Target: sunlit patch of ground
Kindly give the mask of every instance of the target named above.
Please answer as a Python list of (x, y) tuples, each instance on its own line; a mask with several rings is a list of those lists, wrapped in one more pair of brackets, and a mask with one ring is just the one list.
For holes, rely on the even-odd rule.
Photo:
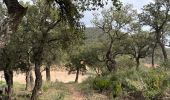
[[(66, 71), (52, 70), (51, 73), (51, 81), (54, 82), (57, 80), (57, 81), (65, 83), (72, 81), (76, 80), (75, 79), (75, 76), (77, 75), (73, 74), (68, 75), (68, 72)], [(16, 73), (15, 71), (14, 75), (14, 79), (13, 77), (14, 81), (15, 82), (19, 82), (17, 83), (25, 84), (25, 73)], [(81, 82), (87, 78), (89, 76), (85, 75), (81, 75), (80, 73), (79, 78), (79, 82)], [(0, 72), (0, 78), (1, 76), (0, 81), (4, 81), (4, 77), (3, 72)], [(42, 72), (43, 80), (45, 81), (46, 80), (46, 76), (45, 71)], [(35, 80), (35, 75), (34, 78)]]

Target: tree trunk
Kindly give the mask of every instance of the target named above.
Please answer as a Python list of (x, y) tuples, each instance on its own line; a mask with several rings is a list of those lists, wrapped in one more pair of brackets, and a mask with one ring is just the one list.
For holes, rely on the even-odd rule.
[(31, 100), (37, 100), (38, 98), (38, 94), (41, 88), (42, 84), (42, 77), (40, 69), (41, 65), (41, 62), (40, 61), (36, 61), (35, 64), (35, 77), (36, 77), (35, 81), (35, 85), (32, 93)]
[(152, 67), (154, 67), (154, 59), (155, 61), (154, 56), (155, 52), (156, 44), (155, 44), (152, 50), (152, 54), (151, 58), (152, 62)]
[(15, 31), (16, 31), (19, 25), (19, 24), (21, 21), (24, 15), (26, 14), (27, 8), (25, 8), (21, 5), (19, 4), (18, 0), (3, 0), (6, 5), (8, 10), (9, 22), (9, 26), (13, 34)]
[(34, 77), (33, 79), (32, 71), (30, 70), (26, 72), (26, 86), (25, 90), (32, 90), (34, 82)]
[(158, 45), (161, 47), (162, 53), (164, 58), (164, 62), (165, 61), (168, 59), (166, 51), (165, 46), (162, 40), (160, 39), (162, 38), (161, 34), (161, 30), (156, 30), (156, 34), (157, 36), (156, 37)]
[(75, 79), (75, 83), (78, 83), (79, 73), (80, 70), (77, 66), (76, 78)]
[(32, 91), (34, 84), (34, 80), (32, 71), (30, 71), (30, 77), (31, 89)]
[(30, 71), (27, 71), (26, 74), (26, 86), (25, 90), (30, 90), (31, 85), (30, 80), (29, 76), (30, 78)]
[(31, 100), (37, 100), (38, 99), (38, 95), (41, 89), (42, 83), (42, 79), (41, 70), (40, 70), (43, 58), (42, 56), (43, 54), (44, 47), (45, 41), (47, 38), (47, 32), (41, 34), (43, 34), (42, 40), (41, 38), (41, 41), (38, 42), (41, 44), (34, 44), (33, 47), (33, 52), (35, 67), (35, 77), (36, 77), (35, 81), (35, 85), (32, 93)]
[(1, 45), (0, 43), (0, 48), (4, 48), (10, 41), (10, 38), (11, 34), (15, 33), (24, 15), (26, 14), (27, 8), (24, 8), (23, 6), (19, 4), (18, 0), (3, 0), (3, 1), (7, 7), (8, 11), (8, 17), (4, 19), (3, 23), (2, 24), (1, 26), (0, 24), (0, 39)]
[(164, 60), (165, 61), (168, 59), (167, 54), (165, 47), (165, 45), (161, 42), (159, 42), (159, 44), (161, 48), (163, 54)]
[(108, 71), (111, 72), (114, 70), (115, 72), (116, 68), (116, 62), (114, 58), (113, 57), (112, 50), (113, 40), (111, 40), (108, 50), (106, 54), (106, 63)]
[(46, 81), (50, 82), (51, 81), (50, 70), (50, 65), (47, 65), (46, 68)]
[(139, 67), (140, 63), (139, 58), (136, 58), (136, 70), (139, 70)]
[(11, 100), (12, 96), (13, 80), (13, 71), (8, 69), (5, 69), (4, 71), (4, 75), (6, 82), (6, 83), (8, 87), (7, 93), (8, 95), (8, 100)]

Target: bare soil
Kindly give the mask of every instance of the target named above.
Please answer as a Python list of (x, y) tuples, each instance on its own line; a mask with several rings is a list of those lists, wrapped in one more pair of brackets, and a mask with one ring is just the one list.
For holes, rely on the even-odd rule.
[(69, 91), (72, 95), (70, 99), (71, 100), (87, 100), (87, 99), (84, 94), (79, 91), (76, 90), (75, 84), (70, 84), (66, 85)]
[[(68, 75), (68, 72), (67, 71), (53, 70), (51, 72), (51, 81), (55, 82), (56, 81), (63, 82), (64, 83), (73, 82), (75, 80), (75, 76), (77, 75), (73, 74)], [(17, 82), (21, 84), (25, 84), (25, 73), (15, 72), (14, 75), (14, 79), (13, 77), (15, 83), (16, 82)], [(82, 82), (84, 80), (89, 76), (86, 75), (79, 75), (79, 79), (78, 82)], [(0, 72), (0, 81), (4, 81), (4, 77), (3, 72)], [(44, 70), (42, 73), (43, 82), (44, 81), (46, 80), (46, 75)], [(33, 75), (34, 77), (35, 80), (35, 75)]]

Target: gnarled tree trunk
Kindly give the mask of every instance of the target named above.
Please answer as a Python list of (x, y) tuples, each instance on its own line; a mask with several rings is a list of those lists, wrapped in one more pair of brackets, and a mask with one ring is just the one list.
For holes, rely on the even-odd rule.
[(18, 27), (18, 26), (22, 19), (25, 14), (26, 14), (27, 8), (25, 8), (19, 4), (20, 3), (16, 0), (3, 0), (7, 7), (8, 11), (8, 17), (4, 19), (2, 25), (0, 25), (1, 26), (0, 29), (0, 48), (4, 48), (4, 46), (10, 42), (10, 38), (11, 34), (15, 33)]
[(40, 70), (43, 58), (42, 58), (44, 46), (44, 41), (45, 43), (44, 39), (45, 40), (47, 36), (47, 32), (46, 34), (43, 34), (43, 37), (41, 41), (40, 40), (40, 44), (36, 45), (38, 44), (33, 45), (36, 47), (33, 47), (33, 52), (35, 67), (35, 78), (36, 76), (35, 81), (35, 85), (32, 93), (31, 100), (37, 100), (38, 98), (39, 92), (41, 89), (42, 83), (42, 79), (41, 70)]
[(164, 43), (162, 42), (161, 37), (162, 39), (161, 33), (162, 35), (161, 30), (156, 30), (156, 36), (157, 34), (156, 39), (158, 44), (161, 48), (164, 59), (165, 62), (168, 58), (167, 55), (167, 54)]
[(10, 71), (9, 69), (5, 69), (4, 71), (4, 75), (6, 82), (6, 83), (8, 87), (7, 92), (8, 96), (8, 100), (11, 100), (12, 96), (12, 92), (13, 88), (12, 90), (13, 86), (13, 72), (10, 68)]
[(106, 63), (108, 71), (111, 72), (114, 70), (116, 70), (116, 62), (114, 58), (113, 59), (112, 50), (113, 40), (111, 40), (108, 51), (107, 50), (106, 57)]
[(165, 47), (165, 45), (161, 42), (159, 42), (159, 44), (161, 48), (163, 54), (164, 60), (165, 61), (168, 59), (167, 54)]
[(40, 61), (36, 61), (35, 64), (35, 74), (36, 78), (35, 81), (35, 85), (32, 93), (31, 100), (37, 100), (39, 91), (40, 91), (42, 84), (42, 77), (40, 69), (41, 65), (41, 62)]

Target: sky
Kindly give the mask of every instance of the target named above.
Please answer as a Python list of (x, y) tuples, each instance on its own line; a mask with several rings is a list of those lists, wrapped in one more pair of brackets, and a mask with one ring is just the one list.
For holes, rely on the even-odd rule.
[[(93, 18), (93, 13), (99, 13), (104, 9), (105, 9), (109, 8), (112, 4), (113, 3), (108, 3), (110, 4), (104, 7), (105, 8), (98, 10), (100, 11), (88, 11), (84, 12), (84, 18), (81, 19), (81, 23), (82, 21), (86, 26), (87, 27), (93, 27), (93, 23), (92, 25), (91, 21)], [(154, 0), (122, 0), (120, 1), (124, 4), (122, 5), (131, 4), (132, 4), (134, 9), (137, 9), (138, 12), (141, 12), (141, 8), (145, 5), (146, 5), (153, 1)]]

